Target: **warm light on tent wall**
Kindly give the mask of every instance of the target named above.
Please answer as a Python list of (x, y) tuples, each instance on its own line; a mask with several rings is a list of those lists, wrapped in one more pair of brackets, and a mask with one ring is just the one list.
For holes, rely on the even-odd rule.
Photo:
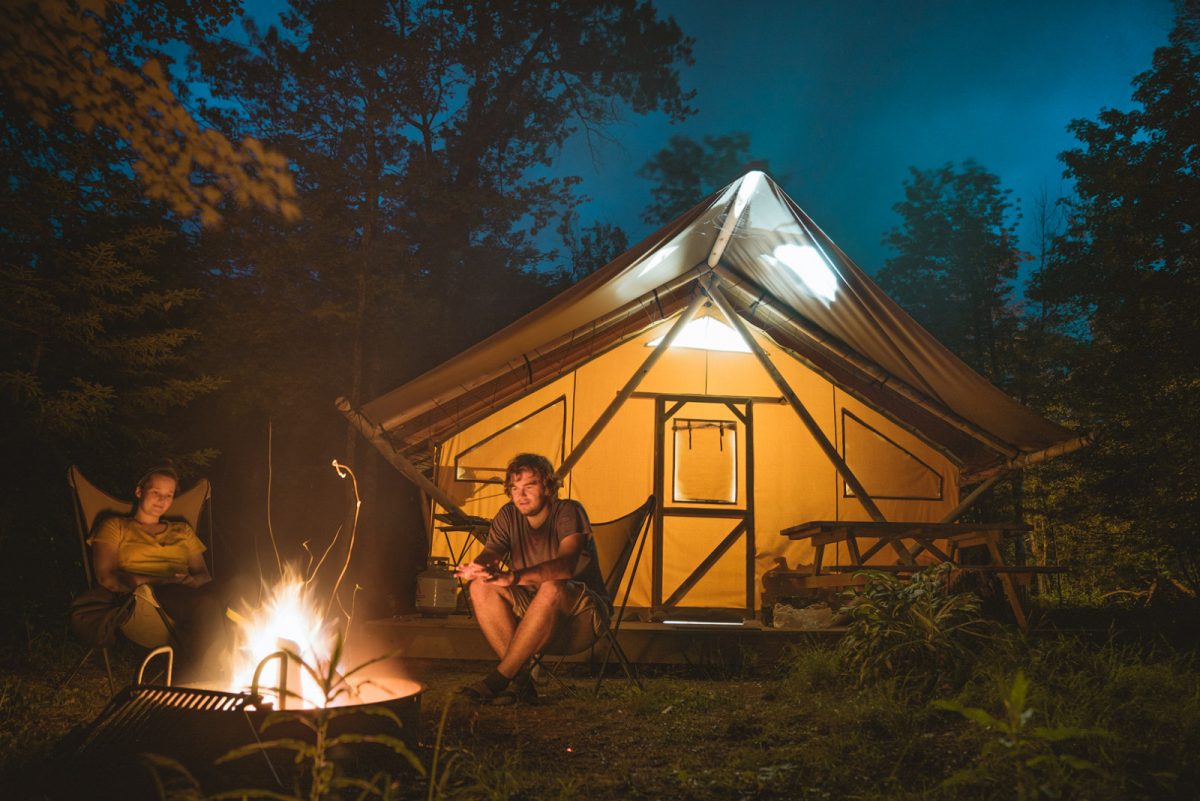
[[(672, 343), (671, 348), (687, 348), (717, 351), (749, 353), (750, 349), (737, 332), (728, 325), (709, 316), (694, 319), (688, 323)], [(662, 340), (662, 336), (648, 343), (646, 347), (656, 347)]]

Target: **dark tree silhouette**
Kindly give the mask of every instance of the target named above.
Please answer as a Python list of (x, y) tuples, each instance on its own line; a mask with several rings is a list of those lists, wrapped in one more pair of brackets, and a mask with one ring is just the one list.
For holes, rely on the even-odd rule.
[(672, 136), (667, 145), (644, 164), (637, 174), (655, 183), (651, 190), (652, 202), (641, 214), (642, 221), (659, 226), (670, 221), (690, 208), (710, 193), (735, 180), (750, 169), (768, 170), (766, 160), (752, 158), (750, 136), (742, 131), (720, 136), (706, 136), (700, 141), (682, 135)]
[(1105, 511), (1116, 528), (1143, 542), (1146, 568), (1185, 576), (1193, 588), (1200, 586), (1200, 468), (1194, 443), (1200, 420), (1200, 237), (1196, 226), (1200, 215), (1200, 4), (1192, 0), (1180, 4), (1168, 45), (1155, 51), (1152, 68), (1134, 79), (1133, 99), (1140, 105), (1131, 111), (1104, 110), (1096, 120), (1077, 120), (1070, 126), (1081, 146), (1062, 155), (1077, 192), (1069, 206), (1069, 228), (1034, 288), (1034, 296), (1056, 307), (1078, 334), (1084, 354), (1071, 374), (1070, 394), (1081, 422), (1097, 431), (1100, 440), (1081, 461), (1080, 491), (1088, 506)]
[(912, 169), (905, 187), (905, 199), (894, 206), (903, 222), (883, 239), (898, 253), (887, 261), (877, 277), (882, 288), (950, 349), (1002, 387), (1009, 383), (1011, 355), (1005, 352), (1017, 326), (1012, 297), (1017, 270), (1023, 256), (1017, 247), (1010, 191), (1001, 188), (999, 178), (969, 159), (958, 169), (952, 164), (929, 170)]

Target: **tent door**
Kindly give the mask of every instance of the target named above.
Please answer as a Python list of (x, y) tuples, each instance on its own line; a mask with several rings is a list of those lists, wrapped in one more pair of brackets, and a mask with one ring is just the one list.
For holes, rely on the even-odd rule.
[[(660, 501), (656, 508), (653, 529), (651, 612), (655, 621), (704, 610), (740, 608), (747, 620), (754, 616), (755, 584), (753, 401), (745, 397), (655, 395), (654, 493)], [(726, 582), (734, 574), (739, 586), (732, 592), (733, 603), (712, 604), (712, 583), (718, 575)], [(706, 585), (700, 582), (716, 568), (716, 574)], [(731, 598), (727, 583), (719, 594)], [(744, 604), (740, 587), (744, 581)], [(698, 589), (689, 604), (689, 594)]]

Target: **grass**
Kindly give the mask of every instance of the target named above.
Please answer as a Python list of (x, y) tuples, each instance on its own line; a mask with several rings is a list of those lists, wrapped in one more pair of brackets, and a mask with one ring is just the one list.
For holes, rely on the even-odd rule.
[[(903, 674), (875, 676), (861, 685), (843, 650), (814, 643), (795, 648), (776, 664), (743, 664), (724, 673), (658, 669), (645, 677), (646, 692), (639, 692), (620, 677), (609, 678), (599, 699), (591, 698), (587, 677), (577, 675), (578, 697), (548, 687), (544, 704), (530, 708), (474, 708), (454, 700), (454, 690), (487, 667), (477, 663), (413, 663), (414, 677), (426, 683), (421, 758), (429, 767), (441, 711), (450, 702), (440, 758), (450, 771), (437, 797), (449, 799), (954, 799), (1025, 798), (1195, 799), (1200, 790), (1200, 678), (1193, 641), (1152, 632), (1115, 629), (1100, 636), (1058, 632), (1025, 638), (1010, 632), (1002, 646), (977, 648), (957, 682), (930, 687)], [(50, 637), (23, 641), (2, 655), (5, 679), (0, 694), (0, 787), (25, 787), (33, 799), (52, 746), (71, 726), (96, 714), (107, 695), (102, 663), (95, 658), (62, 696), (53, 693), (53, 683), (79, 656), (73, 645)], [(1036, 748), (1021, 752), (1021, 759), (1055, 758), (1036, 762), (1019, 784), (1009, 773), (1003, 733), (978, 721), (1007, 719), (1018, 672), (1028, 680), (1015, 718)], [(427, 798), (425, 781), (399, 764), (352, 766), (395, 776), (398, 798)], [(1045, 732), (1070, 730), (1109, 734), (1056, 739)], [(117, 670), (127, 676), (133, 668), (129, 653), (118, 653)], [(981, 710), (973, 719), (954, 709)]]

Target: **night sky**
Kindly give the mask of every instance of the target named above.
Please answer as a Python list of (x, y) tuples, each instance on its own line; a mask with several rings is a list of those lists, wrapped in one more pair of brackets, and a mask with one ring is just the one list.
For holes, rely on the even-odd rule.
[(1043, 188), (1053, 197), (1067, 193), (1057, 155), (1075, 145), (1065, 126), (1074, 118), (1094, 118), (1103, 107), (1130, 108), (1131, 78), (1149, 68), (1154, 48), (1166, 43), (1174, 11), (1169, 0), (949, 0), (805, 2), (662, 0), (657, 5), (695, 39), (695, 65), (684, 73), (684, 84), (697, 90), (697, 114), (681, 125), (670, 125), (662, 118), (631, 118), (611, 132), (620, 144), (606, 146), (596, 167), (581, 141), (566, 148), (560, 169), (583, 175), (583, 190), (594, 199), (582, 214), (621, 225), (634, 243), (652, 230), (637, 217), (649, 200), (649, 184), (634, 173), (674, 132), (697, 138), (740, 130), (750, 132), (754, 154), (768, 159), (771, 174), (837, 243), (868, 272), (875, 274), (889, 254), (880, 238), (899, 221), (891, 206), (901, 198), (908, 167), (930, 168), (972, 157), (996, 174), (1027, 209)]

